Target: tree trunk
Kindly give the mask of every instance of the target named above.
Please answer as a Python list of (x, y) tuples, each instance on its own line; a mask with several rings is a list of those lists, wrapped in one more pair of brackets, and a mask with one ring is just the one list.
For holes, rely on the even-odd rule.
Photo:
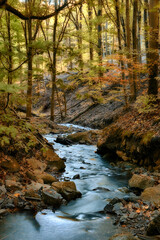
[(92, 29), (93, 31), (92, 20), (93, 16), (92, 9), (91, 0), (89, 0), (88, 3), (88, 12), (89, 26), (89, 49), (90, 57), (90, 61), (93, 61), (93, 51), (92, 36)]
[(148, 59), (149, 59), (148, 52), (149, 43), (148, 42), (149, 37), (147, 27), (148, 29), (148, 0), (144, 0), (144, 6), (145, 4), (144, 9), (144, 34), (145, 42), (146, 56), (146, 64)]
[(27, 49), (28, 65), (28, 80), (27, 97), (27, 105), (26, 118), (30, 118), (31, 117), (32, 107), (32, 72), (33, 68), (32, 64), (33, 66), (32, 59), (33, 61), (32, 50), (33, 52), (32, 47), (32, 21), (30, 18), (28, 21), (27, 27), (28, 25), (28, 45)]
[(102, 18), (101, 20), (102, 16), (102, 0), (98, 0), (98, 60), (99, 68), (98, 75), (100, 79), (103, 75), (102, 68)]
[[(118, 54), (122, 55), (122, 48), (121, 33), (120, 15), (119, 2), (119, 0), (115, 0), (115, 4), (116, 16), (116, 21), (118, 36), (118, 41), (119, 51), (120, 53)], [(120, 57), (120, 62), (122, 74), (121, 73), (122, 77), (123, 85), (124, 98), (126, 107), (128, 106), (128, 103), (126, 91), (125, 80), (124, 67), (124, 63), (122, 59)]]
[(53, 57), (52, 72), (52, 88), (51, 103), (51, 119), (54, 123), (55, 115), (54, 117), (55, 113), (55, 93), (56, 77), (56, 64), (57, 58), (56, 60), (57, 55), (56, 40), (57, 35), (56, 33), (58, 21), (58, 16), (56, 13), (55, 18), (53, 32)]
[[(136, 65), (137, 61), (137, 53), (138, 43), (137, 30), (137, 26), (138, 10), (138, 0), (134, 0), (133, 5), (133, 23), (132, 30), (133, 46), (133, 61)], [(137, 73), (133, 65), (133, 79), (131, 89), (131, 101), (132, 101), (136, 100), (137, 92)]]
[(149, 9), (149, 18), (150, 32), (149, 37), (150, 35), (149, 42), (149, 79), (148, 94), (157, 96), (158, 92), (158, 80), (156, 79), (158, 76), (158, 69), (159, 55), (158, 48), (159, 30), (159, 10), (158, 8), (159, 0), (150, 0)]

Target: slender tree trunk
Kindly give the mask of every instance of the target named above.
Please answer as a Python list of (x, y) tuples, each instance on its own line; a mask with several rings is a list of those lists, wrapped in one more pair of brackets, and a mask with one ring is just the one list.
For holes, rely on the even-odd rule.
[(145, 42), (146, 56), (146, 62), (147, 64), (147, 60), (149, 59), (148, 53), (148, 49), (149, 45), (148, 40), (149, 39), (148, 30), (147, 31), (148, 27), (148, 0), (144, 0), (144, 6), (145, 4), (144, 9), (144, 34)]
[(83, 71), (83, 66), (84, 68), (83, 64), (83, 60), (82, 49), (82, 5), (81, 3), (80, 10), (80, 19), (78, 20), (80, 20), (79, 24), (79, 28), (78, 43), (78, 47), (80, 52), (79, 55), (79, 66), (81, 70), (82, 73)]
[(91, 0), (89, 0), (88, 3), (88, 12), (89, 26), (89, 49), (90, 57), (90, 61), (93, 61), (93, 47), (92, 40), (93, 42), (92, 37), (92, 30), (93, 32), (92, 19), (93, 18), (92, 7)]
[(57, 28), (58, 20), (58, 16), (56, 13), (55, 18), (53, 32), (53, 57), (52, 72), (52, 88), (51, 103), (51, 119), (54, 123), (55, 115), (54, 117), (55, 113), (55, 93), (56, 77), (56, 64), (57, 58), (56, 60), (57, 54), (56, 41), (57, 33), (56, 35), (57, 31), (56, 32)]
[[(119, 1), (120, 0), (115, 0), (115, 3), (116, 17), (117, 30), (118, 34), (118, 43), (119, 47), (120, 55), (122, 55), (122, 48), (121, 35), (121, 31), (120, 16)], [(126, 108), (128, 104), (128, 103), (126, 91), (125, 80), (124, 67), (124, 63), (122, 59), (120, 59), (120, 62), (122, 74), (123, 87), (124, 97)]]
[[(138, 43), (137, 30), (137, 26), (138, 10), (138, 0), (134, 0), (133, 3), (133, 23), (132, 30), (133, 46), (133, 61), (136, 65), (137, 61), (137, 55)], [(137, 73), (135, 69), (133, 67), (133, 79), (131, 89), (131, 101), (132, 101), (136, 100), (137, 92)]]
[(28, 21), (27, 27), (28, 25), (28, 45), (27, 49), (28, 65), (28, 80), (27, 97), (27, 105), (26, 118), (30, 118), (31, 117), (32, 107), (32, 78), (33, 62), (32, 64), (33, 59), (32, 50), (33, 52), (32, 45), (32, 21), (30, 18)]
[(142, 62), (141, 47), (141, 6), (139, 6), (138, 17), (138, 51), (139, 55), (138, 53), (138, 59), (141, 64)]
[(158, 47), (159, 31), (159, 10), (158, 8), (159, 0), (150, 0), (149, 9), (149, 23), (150, 27), (149, 50), (149, 79), (148, 94), (157, 96), (158, 92), (158, 81), (157, 79), (158, 75), (159, 57)]
[(103, 75), (102, 68), (102, 18), (101, 20), (102, 16), (102, 0), (98, 0), (98, 60), (99, 68), (98, 75), (100, 79)]

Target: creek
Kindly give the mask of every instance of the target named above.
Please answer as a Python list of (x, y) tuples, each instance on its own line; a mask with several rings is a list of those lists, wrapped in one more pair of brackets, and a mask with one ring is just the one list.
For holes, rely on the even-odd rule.
[[(59, 156), (66, 159), (66, 171), (59, 176), (60, 180), (70, 180), (75, 182), (78, 190), (82, 193), (82, 197), (60, 207), (57, 211), (45, 210), (39, 212), (34, 216), (29, 212), (18, 212), (14, 214), (10, 214), (6, 217), (0, 220), (0, 240), (77, 240), (107, 240), (112, 235), (118, 231), (117, 227), (113, 223), (113, 219), (111, 215), (107, 215), (102, 212), (109, 200), (115, 197), (121, 198), (128, 195), (121, 190), (128, 185), (128, 172), (111, 166), (108, 162), (101, 158), (96, 152), (96, 146), (92, 145), (76, 144), (69, 146), (62, 145), (55, 142), (57, 135), (49, 134), (45, 136), (49, 142), (54, 142), (54, 149)], [(80, 174), (80, 179), (72, 179), (76, 174)], [(76, 125), (76, 130), (87, 130), (89, 129), (78, 128)]]

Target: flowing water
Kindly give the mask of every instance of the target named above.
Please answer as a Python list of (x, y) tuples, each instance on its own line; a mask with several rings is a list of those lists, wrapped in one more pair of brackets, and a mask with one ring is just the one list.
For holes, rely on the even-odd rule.
[[(117, 227), (113, 225), (113, 220), (111, 216), (101, 213), (108, 201), (114, 197), (122, 197), (126, 194), (121, 191), (123, 187), (127, 186), (128, 178), (127, 173), (118, 169), (112, 167), (97, 154), (95, 153), (96, 149), (96, 146), (90, 146), (81, 144), (77, 144), (70, 146), (65, 146), (55, 142), (54, 147), (58, 155), (66, 158), (66, 170), (60, 177), (61, 180), (70, 180), (74, 181), (78, 189), (82, 194), (82, 198), (77, 199), (64, 206), (55, 212), (47, 209), (37, 213), (35, 217), (30, 213), (27, 212), (11, 214), (2, 220), (0, 222), (0, 240), (77, 240), (106, 240), (117, 231)], [(45, 136), (49, 142), (53, 142), (58, 136), (51, 134)], [(76, 174), (80, 174), (80, 179), (72, 179)]]

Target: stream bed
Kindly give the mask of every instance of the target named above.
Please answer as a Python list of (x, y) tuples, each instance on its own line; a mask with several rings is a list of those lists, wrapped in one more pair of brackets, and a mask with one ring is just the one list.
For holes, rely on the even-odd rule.
[[(102, 213), (103, 209), (110, 199), (117, 197), (121, 198), (127, 195), (123, 191), (123, 187), (128, 186), (128, 173), (117, 168), (111, 167), (108, 162), (101, 158), (96, 152), (96, 146), (92, 145), (74, 144), (76, 145), (67, 146), (54, 142), (57, 135), (49, 134), (45, 136), (48, 141), (54, 143), (54, 148), (59, 156), (66, 159), (66, 171), (60, 175), (60, 180), (66, 180), (74, 181), (78, 190), (82, 193), (82, 197), (71, 202), (54, 212), (45, 209), (41, 212), (39, 212), (34, 216), (29, 212), (18, 212), (14, 214), (10, 214), (4, 218), (0, 220), (0, 240), (77, 240), (107, 240), (112, 235), (118, 231), (117, 227), (113, 223), (112, 216)], [(80, 179), (72, 179), (76, 174), (80, 174)]]

